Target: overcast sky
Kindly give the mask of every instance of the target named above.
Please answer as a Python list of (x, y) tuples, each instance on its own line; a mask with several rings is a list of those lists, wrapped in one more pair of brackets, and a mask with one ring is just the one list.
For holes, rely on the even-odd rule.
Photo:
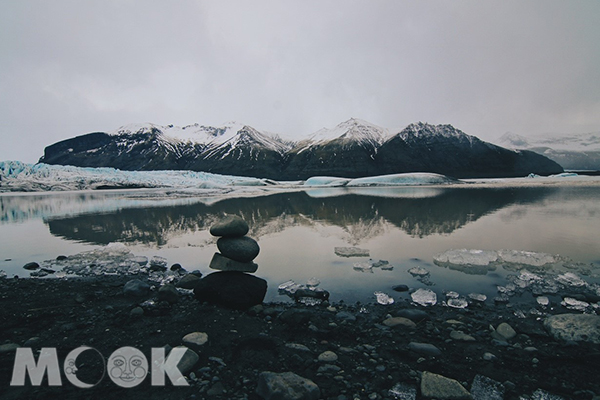
[(493, 1), (311, 0), (290, 1), (82, 0), (4, 0), (0, 4), (0, 160), (38, 161), (46, 145), (92, 131), (111, 131), (123, 125), (138, 122), (183, 125), (195, 123), (217, 125), (233, 120), (293, 138), (303, 137), (323, 127), (332, 127), (353, 116), (396, 131), (413, 122), (447, 123), (488, 141), (508, 131), (526, 135), (550, 132), (578, 133), (600, 130), (600, 1), (504, 0)]

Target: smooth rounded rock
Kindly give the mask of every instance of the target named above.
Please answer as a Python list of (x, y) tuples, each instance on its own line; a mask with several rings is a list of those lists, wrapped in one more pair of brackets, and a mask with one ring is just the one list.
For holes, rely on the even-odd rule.
[(421, 378), (421, 393), (424, 397), (429, 398), (452, 400), (471, 400), (472, 398), (470, 394), (458, 381), (436, 374), (424, 371)]
[(423, 355), (434, 356), (438, 356), (442, 354), (441, 350), (432, 344), (426, 343), (410, 342), (408, 346), (409, 349), (414, 352)]
[(194, 274), (191, 274), (191, 273), (184, 276), (177, 282), (176, 287), (186, 289), (194, 289), (196, 285), (200, 280), (200, 277)]
[(517, 333), (516, 332), (508, 323), (502, 322), (504, 323), (499, 324), (495, 332), (499, 335), (506, 340), (509, 340), (515, 337)]
[(23, 266), (24, 269), (29, 270), (35, 270), (39, 268), (41, 266), (38, 263), (34, 262), (29, 262)]
[(246, 310), (255, 305), (262, 303), (266, 294), (267, 288), (267, 282), (263, 279), (245, 273), (232, 271), (223, 271), (210, 274), (203, 278), (196, 286), (194, 290), (194, 295), (199, 301), (206, 302), (220, 306), (241, 310)]
[(236, 215), (230, 215), (213, 225), (210, 229), (210, 234), (214, 236), (221, 237), (240, 237), (245, 235), (249, 232), (249, 227), (247, 223), (240, 217)]
[(217, 246), (222, 255), (236, 261), (243, 262), (250, 262), (259, 254), (260, 248), (257, 242), (249, 237), (246, 236), (242, 237), (223, 237), (217, 240)]
[(331, 351), (325, 351), (318, 356), (318, 361), (323, 362), (328, 362), (328, 363), (337, 361), (339, 359), (338, 358), (337, 354)]
[(228, 258), (217, 252), (213, 256), (208, 267), (215, 270), (253, 273), (258, 269), (258, 265), (253, 262), (244, 262), (236, 261), (232, 259)]
[(390, 327), (397, 327), (416, 328), (416, 324), (411, 320), (407, 318), (401, 317), (391, 317), (383, 321), (383, 325)]
[(182, 342), (188, 345), (199, 346), (201, 346), (208, 342), (208, 336), (206, 333), (202, 332), (193, 332), (188, 334), (183, 337)]
[(544, 326), (552, 336), (556, 339), (567, 341), (582, 342), (587, 342), (600, 344), (600, 316), (589, 314), (560, 314), (548, 317), (544, 322)]
[(139, 297), (148, 295), (150, 291), (150, 285), (147, 283), (138, 279), (133, 279), (129, 281), (124, 285), (123, 293), (127, 296), (135, 296)]
[(179, 294), (175, 286), (171, 284), (165, 284), (158, 290), (157, 297), (159, 301), (165, 301), (172, 304), (178, 302), (179, 298)]

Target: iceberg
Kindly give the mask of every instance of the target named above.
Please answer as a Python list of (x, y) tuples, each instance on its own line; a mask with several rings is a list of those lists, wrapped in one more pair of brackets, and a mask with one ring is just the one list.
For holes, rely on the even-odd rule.
[(401, 173), (399, 174), (394, 174), (357, 178), (353, 179), (347, 178), (323, 176), (312, 177), (305, 181), (304, 186), (339, 187), (360, 187), (383, 186), (412, 186), (429, 185), (452, 184), (462, 182), (447, 176), (433, 173)]
[(239, 186), (265, 186), (274, 184), (274, 182), (266, 179), (221, 175), (204, 172), (186, 171), (123, 171), (112, 168), (89, 168), (42, 164), (28, 164), (16, 161), (2, 161), (0, 165), (0, 191), (59, 191), (97, 189), (140, 188), (183, 188), (206, 189), (221, 189)]

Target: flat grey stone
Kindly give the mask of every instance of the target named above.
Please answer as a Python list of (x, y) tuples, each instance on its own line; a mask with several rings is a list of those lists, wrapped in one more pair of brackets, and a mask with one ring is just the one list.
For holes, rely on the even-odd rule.
[(338, 360), (338, 358), (337, 354), (331, 351), (325, 351), (318, 356), (318, 361), (323, 362), (328, 362), (326, 363), (333, 362), (334, 362)]
[(441, 355), (442, 354), (440, 349), (439, 349), (435, 346), (431, 344), (426, 343), (410, 342), (408, 346), (410, 350), (422, 355), (435, 356)]
[(455, 340), (462, 341), (468, 341), (466, 342), (476, 341), (476, 339), (472, 336), (465, 333), (461, 331), (455, 330), (454, 330), (450, 332), (450, 337)]
[(6, 353), (14, 351), (21, 346), (17, 345), (19, 344), (12, 343), (8, 343), (6, 344), (0, 345), (0, 353)]
[(242, 262), (236, 261), (226, 257), (219, 253), (215, 253), (210, 263), (209, 268), (222, 271), (231, 271), (253, 273), (258, 269), (258, 264), (251, 262)]
[(172, 304), (177, 303), (179, 299), (179, 294), (176, 288), (173, 284), (165, 284), (158, 290), (157, 295), (157, 299), (160, 301), (165, 301)]
[(256, 392), (257, 394), (266, 400), (318, 400), (320, 397), (320, 389), (314, 382), (291, 372), (277, 373), (267, 371), (260, 373)]
[(196, 285), (200, 280), (200, 276), (191, 273), (184, 276), (177, 282), (176, 287), (186, 289), (194, 289)]
[(499, 324), (495, 332), (499, 335), (506, 340), (509, 340), (515, 337), (517, 333), (516, 332), (508, 323), (502, 322), (504, 323)]
[(199, 355), (192, 350), (184, 346), (177, 346), (177, 348), (183, 348), (187, 349), (183, 356), (177, 365), (177, 369), (178, 368), (182, 374), (185, 374), (191, 370), (199, 360)]
[(393, 327), (397, 327), (416, 328), (416, 324), (414, 322), (407, 318), (403, 317), (390, 317), (392, 318), (388, 318), (382, 322), (384, 326)]
[(553, 337), (560, 340), (580, 342), (587, 342), (600, 344), (600, 316), (588, 314), (559, 314), (547, 318), (544, 322), (544, 326)]
[(190, 345), (201, 346), (208, 342), (208, 336), (206, 333), (202, 332), (193, 332), (186, 335), (182, 338), (182, 342), (185, 344)]
[(472, 398), (469, 392), (456, 380), (444, 377), (444, 376), (424, 371), (421, 378), (421, 394), (427, 398), (433, 398), (441, 400), (471, 400)]

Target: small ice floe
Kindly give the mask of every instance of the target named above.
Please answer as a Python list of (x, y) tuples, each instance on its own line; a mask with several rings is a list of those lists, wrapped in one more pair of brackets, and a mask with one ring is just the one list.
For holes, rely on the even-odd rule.
[(562, 284), (566, 286), (578, 287), (582, 287), (587, 285), (587, 283), (578, 276), (575, 274), (570, 272), (566, 272), (566, 273), (559, 275), (555, 278), (557, 282)]
[(281, 283), (278, 287), (278, 291), (282, 294), (292, 294), (292, 295), (302, 286), (291, 280)]
[(558, 260), (556, 256), (546, 253), (525, 251), (515, 250), (501, 250), (497, 252), (499, 258), (506, 263), (526, 265), (530, 266), (539, 267), (557, 262)]
[(536, 302), (540, 305), (544, 307), (548, 306), (550, 303), (550, 301), (548, 297), (544, 296), (540, 296), (536, 297)]
[(342, 257), (367, 257), (370, 255), (370, 251), (366, 249), (361, 249), (357, 247), (335, 247), (334, 250), (335, 254)]
[(469, 299), (470, 299), (476, 302), (482, 303), (486, 301), (487, 300), (487, 296), (483, 294), (477, 293), (469, 293), (468, 295)]
[[(316, 288), (316, 286), (302, 285), (298, 284), (292, 280), (289, 280), (279, 285), (278, 290), (280, 295), (286, 295), (297, 302), (303, 304), (311, 306), (318, 305), (329, 298), (329, 292), (320, 288)], [(310, 281), (314, 279), (318, 281), (315, 277), (308, 280)], [(310, 283), (316, 283), (314, 280)]]
[(449, 291), (445, 292), (446, 299), (456, 299), (460, 297), (459, 293), (458, 293), (454, 291)]
[(400, 382), (395, 385), (390, 389), (388, 393), (393, 399), (398, 400), (415, 400), (416, 398), (417, 391), (415, 386), (408, 383)]
[(5, 278), (6, 278), (7, 275), (5, 271), (4, 270), (0, 270), (0, 279)]
[(369, 273), (373, 273), (373, 266), (371, 263), (367, 262), (362, 262), (358, 263), (354, 263), (353, 265), (353, 269), (357, 271)]
[(431, 273), (429, 271), (424, 268), (418, 266), (416, 267), (410, 268), (407, 272), (416, 277), (422, 277), (427, 276)]
[(393, 304), (394, 303), (394, 299), (388, 295), (380, 291), (375, 291), (374, 294), (376, 298), (378, 304), (387, 305)]
[(434, 256), (434, 262), (444, 264), (465, 265), (486, 266), (498, 260), (498, 255), (496, 251), (490, 251), (474, 249), (452, 249)]
[(389, 261), (384, 260), (381, 260), (377, 261), (372, 261), (372, 264), (373, 268), (380, 268), (383, 270), (393, 270), (393, 265), (392, 267), (389, 263)]
[(321, 282), (318, 278), (314, 277), (312, 277), (308, 279), (306, 285), (311, 288), (319, 286)]
[(436, 293), (429, 289), (420, 288), (411, 294), (411, 299), (412, 297), (413, 302), (422, 306), (434, 306), (437, 302), (437, 297)]
[(565, 297), (561, 303), (561, 305), (571, 310), (582, 311), (586, 311), (590, 304), (586, 302), (578, 300), (573, 298)]
[(460, 297), (458, 298), (451, 298), (447, 300), (446, 304), (450, 307), (459, 309), (463, 309), (467, 307), (468, 307), (468, 301), (464, 298)]

